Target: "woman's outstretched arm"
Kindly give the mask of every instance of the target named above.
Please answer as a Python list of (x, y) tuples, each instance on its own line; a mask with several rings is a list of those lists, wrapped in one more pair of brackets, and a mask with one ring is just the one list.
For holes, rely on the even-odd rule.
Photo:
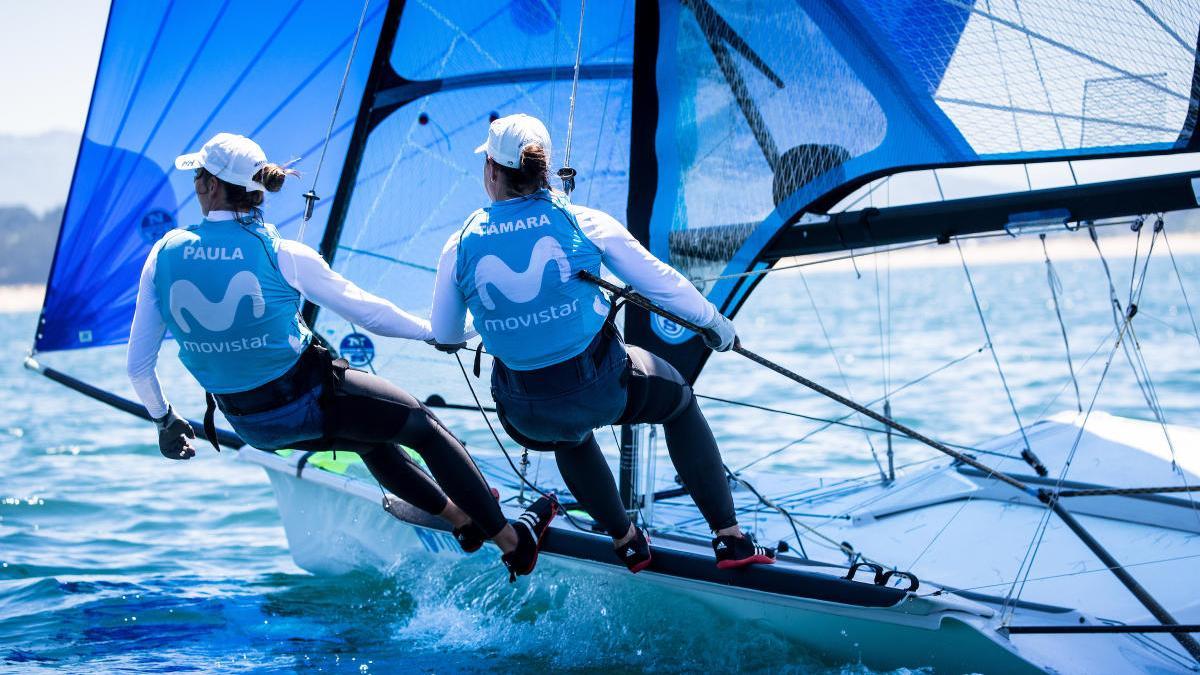
[(362, 289), (332, 269), (315, 249), (296, 241), (280, 239), (278, 255), (281, 271), (286, 281), (311, 302), (333, 311), (352, 323), (378, 335), (426, 341), (432, 338), (429, 321), (404, 311), (391, 302)]

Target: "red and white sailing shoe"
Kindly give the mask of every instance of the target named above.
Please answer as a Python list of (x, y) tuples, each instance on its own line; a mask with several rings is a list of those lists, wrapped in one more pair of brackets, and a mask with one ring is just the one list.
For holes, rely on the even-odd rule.
[(721, 569), (733, 569), (755, 564), (774, 564), (776, 559), (776, 549), (758, 546), (750, 535), (744, 535), (740, 537), (735, 535), (725, 535), (714, 538), (712, 542), (717, 561), (716, 566)]
[(635, 535), (630, 541), (615, 549), (616, 555), (627, 567), (631, 572), (635, 574), (645, 569), (651, 564), (652, 554), (649, 546), (650, 540), (640, 528), (635, 528)]

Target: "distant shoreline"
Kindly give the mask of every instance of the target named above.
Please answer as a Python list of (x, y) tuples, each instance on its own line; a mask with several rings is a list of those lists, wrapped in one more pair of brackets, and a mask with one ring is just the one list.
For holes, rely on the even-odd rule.
[(41, 308), (45, 292), (45, 286), (36, 284), (22, 284), (20, 285), (0, 285), (0, 313), (12, 313), (35, 312)]

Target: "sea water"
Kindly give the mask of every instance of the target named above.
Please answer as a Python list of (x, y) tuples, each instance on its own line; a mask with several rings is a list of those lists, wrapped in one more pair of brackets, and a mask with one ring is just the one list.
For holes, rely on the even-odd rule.
[[(738, 625), (664, 592), (635, 596), (560, 573), (546, 573), (510, 586), (491, 557), (476, 556), (459, 565), (398, 565), (391, 575), (312, 576), (296, 567), (290, 558), (271, 488), (262, 471), (199, 443), (197, 460), (169, 463), (158, 454), (152, 426), (60, 387), (20, 367), (35, 328), (36, 315), (0, 313), (0, 671), (24, 673), (59, 671), (337, 672), (352, 673), (579, 670), (624, 671), (870, 672), (857, 663), (824, 663), (760, 625)], [(737, 320), (745, 345), (834, 388), (868, 401), (889, 393), (895, 415), (936, 437), (967, 444), (1012, 431), (1017, 423), (993, 362), (957, 252), (946, 246), (922, 257), (866, 257), (825, 272), (813, 267), (774, 274), (751, 298)], [(1087, 250), (1061, 256), (1061, 303), (1081, 395), (1075, 396), (1039, 248), (1035, 254), (1007, 261), (969, 249), (974, 285), (1017, 410), (1025, 424), (1055, 412), (1089, 406), (1114, 343), (1108, 286), (1097, 258)], [(836, 427), (784, 448), (821, 425), (817, 422), (706, 400), (705, 407), (730, 466), (742, 465), (782, 447), (754, 468), (781, 472), (853, 475), (877, 471), (867, 438), (861, 430)], [(1134, 327), (1165, 418), (1174, 423), (1200, 425), (1200, 348), (1170, 260), (1158, 249), (1149, 270)], [(698, 393), (821, 417), (837, 417), (846, 411), (734, 355), (716, 355), (696, 386)], [(122, 347), (43, 357), (46, 362), (127, 395)], [(1123, 352), (1116, 352), (1095, 408), (1153, 420)], [(1126, 237), (1107, 244), (1121, 303), (1128, 301), (1134, 239)], [(447, 422), (474, 444), (489, 442), (479, 417), (446, 413)], [(1178, 256), (1184, 284), (1192, 299), (1200, 298), (1199, 256)], [(893, 438), (897, 465), (929, 456), (923, 447)], [(163, 357), (164, 380), (182, 379), (169, 348)], [(871, 442), (882, 461), (887, 437), (872, 433)], [(177, 403), (199, 413), (196, 400), (173, 394)]]

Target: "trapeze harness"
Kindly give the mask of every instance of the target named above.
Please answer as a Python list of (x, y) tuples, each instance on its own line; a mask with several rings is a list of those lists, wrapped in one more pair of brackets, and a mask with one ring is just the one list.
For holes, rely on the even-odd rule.
[(491, 384), (501, 423), (512, 438), (528, 448), (555, 452), (560, 471), (572, 494), (612, 536), (623, 536), (631, 524), (592, 430), (610, 424), (663, 423), (673, 462), (711, 528), (717, 531), (737, 523), (718, 448), (690, 387), (670, 364), (638, 347), (626, 346), (612, 320), (612, 307), (597, 287), (575, 276), (580, 269), (599, 275), (602, 252), (583, 232), (563, 196), (542, 189), (524, 197), (497, 202), (473, 214), (459, 234), (455, 281), (489, 353), (495, 356)]
[[(214, 405), (220, 408), (235, 431), (250, 445), (260, 449), (325, 450), (335, 448), (358, 453), (380, 485), (410, 504), (435, 515), (445, 509), (449, 495), (491, 538), (508, 523), (462, 445), (420, 401), (382, 378), (354, 369), (316, 343), (300, 313), (301, 295), (283, 277), (277, 257), (279, 235), (273, 226), (248, 219), (211, 222), (168, 234), (158, 254), (155, 276), (160, 311), (180, 347), (180, 359), (205, 389), (209, 405), (205, 418), (205, 433), (215, 445)], [(402, 446), (411, 447), (421, 455), (437, 482), (417, 466)]]

